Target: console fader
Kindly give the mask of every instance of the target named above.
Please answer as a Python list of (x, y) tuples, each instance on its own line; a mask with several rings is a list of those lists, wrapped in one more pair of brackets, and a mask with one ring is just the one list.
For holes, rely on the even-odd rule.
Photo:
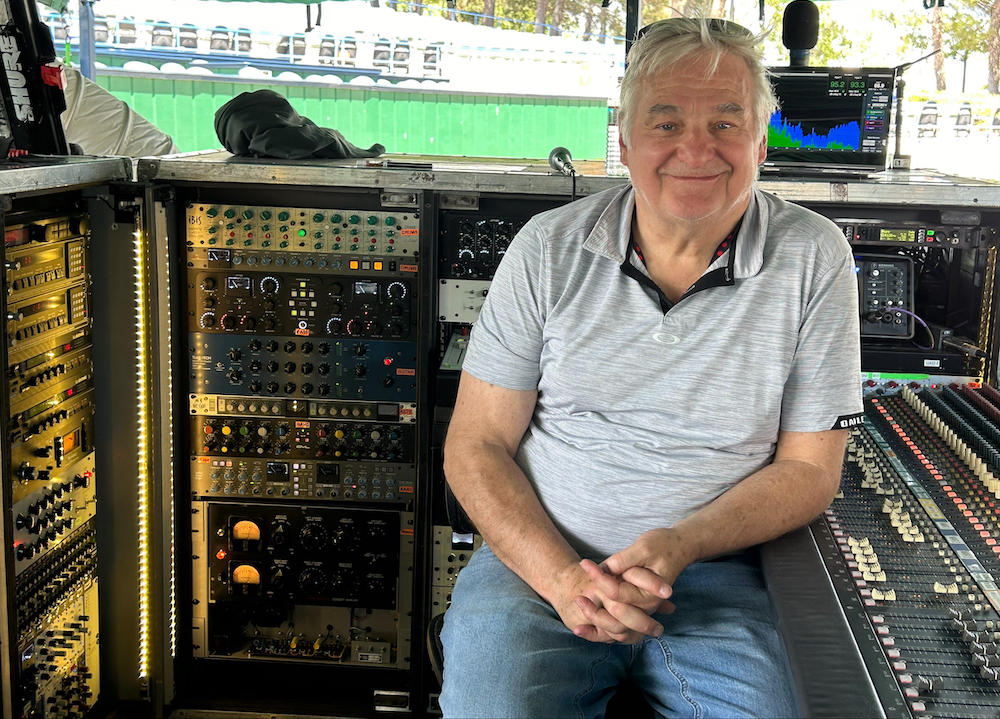
[(854, 634), (873, 637), (881, 652), (869, 670), (887, 716), (995, 717), (1000, 695), (1000, 489), (1000, 392), (989, 386), (955, 385), (939, 389), (905, 387), (897, 395), (867, 396), (865, 426), (852, 429), (842, 476), (841, 492), (825, 515), (825, 523), (814, 525), (840, 553), (825, 558), (835, 585), (855, 597), (864, 609), (863, 618), (848, 612)]
[(187, 266), (186, 283), (188, 440), (193, 527), (194, 657), (264, 662), (328, 663), (399, 669), (409, 669), (415, 493), (418, 461), (418, 351), (420, 214), (417, 208), (317, 208), (191, 203), (187, 207)]

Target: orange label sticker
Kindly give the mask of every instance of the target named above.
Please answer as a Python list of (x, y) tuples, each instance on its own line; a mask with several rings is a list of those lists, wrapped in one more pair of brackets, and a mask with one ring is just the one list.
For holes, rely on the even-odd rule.
[(300, 336), (310, 336), (310, 330), (306, 328), (297, 328), (295, 331), (295, 335)]
[(403, 265), (401, 264), (399, 268), (401, 272), (414, 272), (414, 273), (418, 271), (418, 266), (409, 264)]
[(415, 376), (415, 369), (409, 368), (397, 368), (396, 372), (398, 376)]
[(209, 457), (198, 457), (198, 462), (203, 464), (207, 464), (211, 461)]
[(419, 234), (419, 230), (416, 228), (406, 228), (401, 231), (401, 235), (406, 236), (416, 236)]
[(398, 488), (401, 493), (413, 493), (415, 489), (411, 486), (405, 486), (405, 485)]
[(978, 382), (969, 382), (968, 385), (970, 388), (977, 389), (981, 388), (981, 384)]
[(403, 417), (404, 416), (414, 416), (415, 413), (415, 409), (411, 407), (404, 407), (399, 409), (399, 416)]
[(303, 428), (308, 429), (311, 425), (312, 424), (308, 421), (296, 421), (295, 423), (295, 427), (298, 428)]
[(400, 530), (402, 536), (413, 536), (414, 534), (414, 530), (412, 529), (403, 528)]

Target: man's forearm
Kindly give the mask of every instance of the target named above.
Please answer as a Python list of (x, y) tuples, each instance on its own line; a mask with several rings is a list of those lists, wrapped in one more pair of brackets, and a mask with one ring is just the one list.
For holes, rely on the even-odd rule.
[(706, 559), (768, 541), (810, 522), (828, 507), (839, 485), (839, 472), (834, 476), (827, 470), (796, 460), (776, 461), (740, 482), (700, 510), (674, 525), (674, 529), (691, 549), (694, 560)]
[(496, 556), (547, 601), (553, 602), (552, 594), (559, 574), (577, 566), (580, 558), (557, 529), (543, 508), (532, 486), (503, 446), (464, 437), (459, 430), (449, 437), (445, 459), (445, 474), (456, 497)]

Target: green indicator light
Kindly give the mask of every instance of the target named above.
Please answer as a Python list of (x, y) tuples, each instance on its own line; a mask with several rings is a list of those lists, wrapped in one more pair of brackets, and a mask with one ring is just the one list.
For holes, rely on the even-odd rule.
[(249, 434), (249, 432), (248, 428), (244, 426), (245, 427), (241, 427), (239, 431), (241, 435), (245, 435), (244, 436)]
[(304, 229), (300, 229), (299, 231), (298, 229), (298, 236), (301, 237), (305, 237), (307, 233), (308, 232)]
[(933, 230), (927, 230), (926, 232), (927, 236), (933, 236), (935, 235), (935, 231)]

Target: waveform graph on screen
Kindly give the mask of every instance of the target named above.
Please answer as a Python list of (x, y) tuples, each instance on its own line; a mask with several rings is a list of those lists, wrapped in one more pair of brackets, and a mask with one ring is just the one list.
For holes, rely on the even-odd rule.
[(780, 111), (776, 111), (769, 120), (768, 133), (768, 147), (773, 148), (814, 149), (821, 150), (858, 151), (861, 145), (862, 128), (858, 122), (850, 121), (838, 124), (828, 121), (810, 122), (806, 120), (799, 122), (793, 122), (783, 116)]

